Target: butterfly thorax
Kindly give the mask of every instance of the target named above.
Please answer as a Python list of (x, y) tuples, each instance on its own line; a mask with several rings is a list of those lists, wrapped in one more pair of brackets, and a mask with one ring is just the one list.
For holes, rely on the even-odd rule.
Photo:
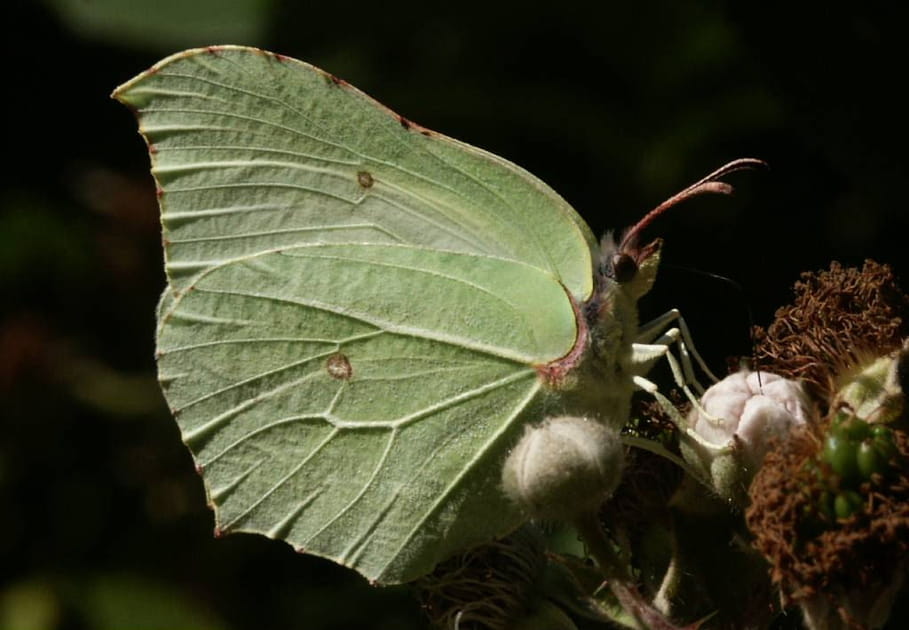
[[(566, 407), (565, 411), (588, 417), (596, 417), (610, 424), (621, 425), (629, 415), (633, 389), (632, 345), (636, 338), (639, 324), (637, 302), (653, 286), (659, 261), (659, 242), (655, 242), (648, 250), (648, 255), (640, 261), (634, 261), (637, 266), (632, 276), (617, 280), (610, 262), (599, 265), (596, 276), (596, 291), (579, 310), (579, 343), (584, 347), (567, 366), (562, 362), (562, 377), (549, 383), (550, 387), (559, 391), (559, 398)], [(603, 258), (612, 259), (614, 252), (609, 249), (609, 243), (604, 242)]]

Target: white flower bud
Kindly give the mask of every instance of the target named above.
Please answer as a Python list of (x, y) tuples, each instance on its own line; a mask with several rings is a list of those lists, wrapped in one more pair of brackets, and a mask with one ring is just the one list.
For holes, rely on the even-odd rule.
[(694, 408), (688, 416), (688, 429), (701, 440), (700, 448), (683, 448), (683, 454), (688, 462), (705, 469), (713, 481), (715, 490), (723, 497), (737, 502), (744, 499), (744, 493), (754, 474), (762, 463), (772, 438), (783, 438), (797, 426), (807, 423), (812, 414), (812, 404), (799, 382), (770, 373), (742, 371), (728, 376), (709, 388), (701, 398), (701, 407), (710, 417)]
[(624, 459), (624, 451), (619, 433), (598, 421), (575, 417), (563, 416), (548, 419), (538, 426), (528, 427), (523, 436), (507, 458), (503, 470), (503, 486), (507, 495), (533, 515), (540, 518), (568, 520), (583, 512), (594, 509), (615, 490), (621, 478)]
[(710, 442), (720, 445), (731, 444), (736, 437), (750, 463), (758, 467), (766, 454), (768, 441), (774, 437), (784, 437), (796, 426), (805, 424), (810, 416), (811, 404), (800, 383), (768, 372), (754, 372), (742, 371), (730, 375), (707, 389), (700, 402), (703, 409), (712, 416), (722, 420), (721, 425), (693, 410), (689, 416), (689, 426), (701, 437)]

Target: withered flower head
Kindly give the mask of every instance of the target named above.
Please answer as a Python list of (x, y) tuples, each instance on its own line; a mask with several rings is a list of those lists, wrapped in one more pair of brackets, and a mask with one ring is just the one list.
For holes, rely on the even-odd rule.
[(838, 262), (832, 263), (829, 271), (805, 272), (794, 287), (795, 297), (793, 304), (777, 309), (773, 323), (766, 329), (755, 327), (756, 353), (760, 367), (792, 379), (801, 379), (812, 396), (821, 404), (830, 400), (839, 374), (853, 368), (868, 358), (881, 356), (898, 349), (909, 334), (909, 298), (900, 288), (890, 267), (867, 259), (862, 269), (842, 267)]
[(887, 617), (890, 602), (906, 570), (909, 547), (909, 437), (903, 429), (904, 419), (890, 411), (904, 409), (901, 375), (909, 363), (907, 352), (900, 350), (907, 334), (909, 303), (888, 266), (867, 261), (861, 270), (832, 265), (829, 271), (804, 274), (795, 287), (795, 304), (777, 310), (775, 322), (765, 331), (758, 330), (758, 355), (764, 368), (803, 381), (821, 409), (826, 410), (822, 422), (798, 428), (788, 439), (779, 441), (768, 454), (749, 491), (751, 504), (745, 516), (756, 545), (771, 565), (771, 578), (780, 588), (784, 603), (800, 603), (807, 623), (812, 628), (877, 628)]
[(881, 581), (904, 570), (909, 544), (909, 440), (903, 431), (892, 432), (900, 456), (894, 458), (886, 474), (873, 474), (853, 485), (835, 473), (823, 457), (822, 430), (803, 428), (779, 448), (769, 453), (750, 490), (752, 503), (747, 512), (748, 527), (755, 536), (755, 544), (772, 565), (771, 578), (780, 587), (785, 603), (810, 601), (818, 596), (837, 603), (855, 592), (867, 592)]

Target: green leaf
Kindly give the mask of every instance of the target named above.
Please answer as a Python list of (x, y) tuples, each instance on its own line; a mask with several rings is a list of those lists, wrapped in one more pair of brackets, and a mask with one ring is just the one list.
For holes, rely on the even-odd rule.
[(158, 373), (169, 404), (204, 478), (219, 530), (259, 532), (354, 568), (370, 579), (386, 583), (413, 580), (450, 554), (514, 529), (524, 517), (500, 493), (501, 464), (519, 429), (558, 402), (537, 369), (570, 353), (579, 335), (576, 307), (592, 296), (595, 240), (581, 218), (542, 182), (505, 160), (410, 123), (329, 74), (301, 62), (250, 48), (221, 47), (188, 51), (168, 58), (119, 88), (113, 96), (135, 109), (149, 147), (160, 196), (168, 285), (158, 309)]

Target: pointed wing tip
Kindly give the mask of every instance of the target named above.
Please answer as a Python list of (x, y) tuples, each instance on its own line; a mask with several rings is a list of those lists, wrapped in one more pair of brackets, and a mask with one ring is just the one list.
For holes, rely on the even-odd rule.
[(292, 57), (249, 46), (232, 44), (222, 44), (186, 49), (172, 54), (160, 60), (146, 70), (118, 86), (111, 92), (110, 97), (130, 108), (135, 110), (136, 106), (130, 99), (128, 93), (131, 89), (149, 77), (157, 73), (163, 68), (173, 63), (194, 57), (203, 56), (219, 56), (223, 53), (237, 52), (255, 54), (282, 62), (293, 61)]
[(131, 109), (134, 109), (126, 94), (134, 84), (145, 76), (144, 72), (117, 86), (110, 94), (110, 98), (117, 101)]

